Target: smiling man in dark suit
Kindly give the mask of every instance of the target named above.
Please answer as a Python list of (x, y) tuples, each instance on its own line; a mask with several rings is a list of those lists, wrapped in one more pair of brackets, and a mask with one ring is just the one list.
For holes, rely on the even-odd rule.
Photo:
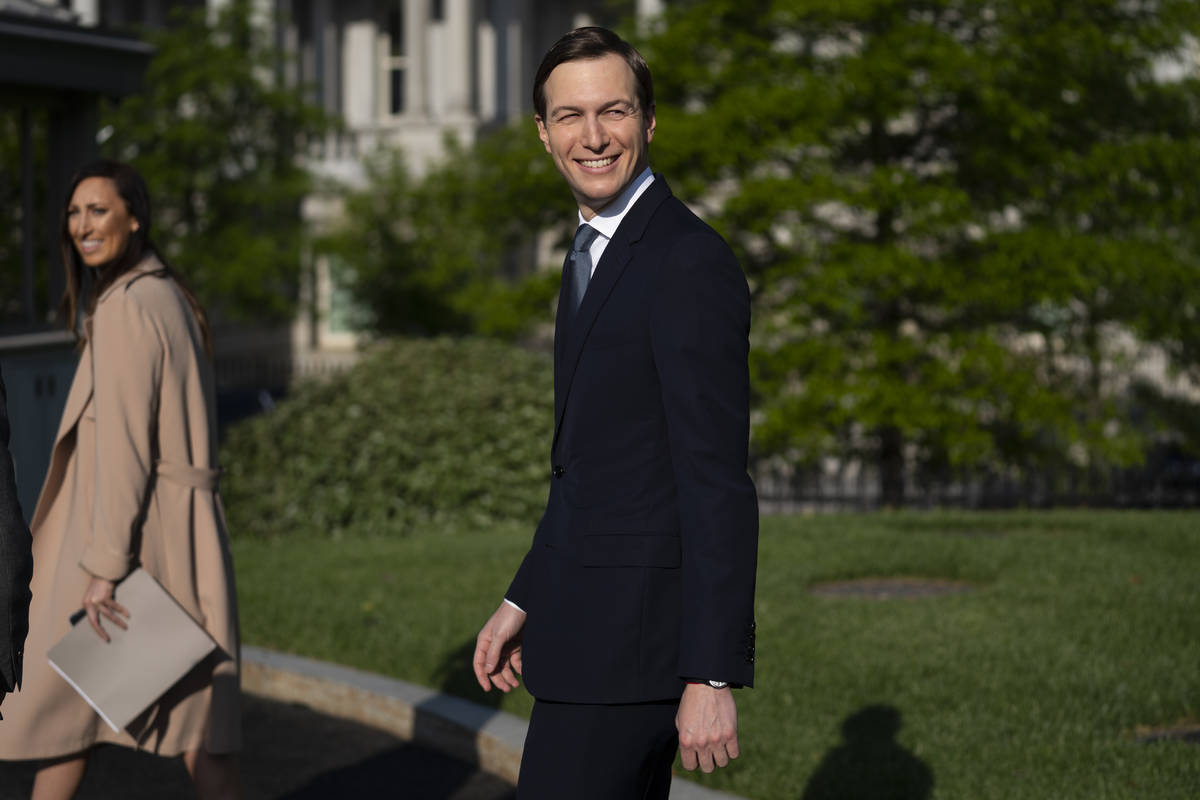
[(577, 201), (580, 226), (565, 266), (555, 334), (555, 425), (551, 456), (551, 490), (545, 514), (503, 601), (478, 635), (473, 666), (482, 688), (512, 689), (520, 672), (535, 699), (518, 784), (518, 798), (667, 798), (676, 747), (685, 768), (711, 771), (739, 755), (734, 687), (752, 684), (754, 652), (753, 604), (757, 543), (757, 499), (747, 472), (749, 296), (745, 279), (727, 243), (683, 205), (648, 167), (648, 149), (656, 129), (650, 69), (637, 51), (605, 28), (581, 28), (561, 38), (546, 55), (535, 77), (534, 101), (538, 134)]
[(28, 628), (28, 614), (30, 599), (29, 585), (32, 574), (31, 535), (24, 521), (19, 503), (12, 459), (8, 448), (10, 429), (6, 405), (6, 396), (2, 373), (0, 375), (0, 700), (20, 685), (23, 648)]

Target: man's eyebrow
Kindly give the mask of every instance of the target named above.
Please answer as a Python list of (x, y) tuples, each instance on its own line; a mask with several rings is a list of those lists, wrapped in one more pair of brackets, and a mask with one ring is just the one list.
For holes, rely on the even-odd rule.
[[(628, 99), (622, 98), (607, 101), (599, 107), (599, 111), (605, 111), (617, 106), (625, 106), (631, 109), (637, 109), (636, 103)], [(581, 107), (569, 105), (554, 106), (550, 111), (550, 115), (555, 116), (561, 113), (566, 112), (584, 113), (584, 109)]]

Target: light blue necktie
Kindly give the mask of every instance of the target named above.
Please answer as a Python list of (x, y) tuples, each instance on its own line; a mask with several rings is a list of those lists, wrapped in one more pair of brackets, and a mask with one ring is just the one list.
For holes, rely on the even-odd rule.
[(568, 321), (573, 318), (581, 303), (591, 276), (592, 266), (589, 250), (591, 244), (599, 231), (586, 224), (581, 224), (576, 232), (571, 249), (568, 253), (563, 266), (563, 280), (566, 286), (564, 298), (568, 305)]

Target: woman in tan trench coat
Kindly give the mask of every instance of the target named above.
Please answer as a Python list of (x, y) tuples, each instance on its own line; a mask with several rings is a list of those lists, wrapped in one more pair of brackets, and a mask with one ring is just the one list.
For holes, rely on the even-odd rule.
[[(84, 272), (90, 270), (93, 288), (84, 327), (81, 356), (56, 438), (50, 466), (32, 521), (34, 569), (25, 674), (20, 692), (6, 699), (0, 733), (0, 759), (45, 759), (34, 784), (34, 799), (71, 798), (84, 774), (88, 750), (97, 743), (114, 743), (167, 755), (182, 755), (202, 798), (237, 797), (240, 791), (235, 756), (241, 745), (238, 632), (233, 568), (217, 485), (214, 386), (205, 317), (198, 303), (159, 258), (149, 238), (150, 208), (145, 183), (129, 165), (98, 161), (82, 169), (73, 180), (62, 231), (68, 286), (63, 309), (74, 322), (83, 294)], [(82, 605), (93, 628), (104, 638), (103, 626), (124, 623), (125, 610), (114, 600), (114, 585), (140, 564), (213, 636), (220, 648), (121, 733), (115, 734), (49, 665), (45, 652), (68, 630), (70, 615)]]

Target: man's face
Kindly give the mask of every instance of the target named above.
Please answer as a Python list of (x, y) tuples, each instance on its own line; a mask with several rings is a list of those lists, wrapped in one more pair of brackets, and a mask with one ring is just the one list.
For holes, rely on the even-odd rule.
[(648, 165), (648, 146), (653, 137), (655, 123), (654, 109), (639, 108), (634, 73), (619, 55), (610, 54), (600, 58), (564, 62), (551, 72), (545, 83), (546, 117), (535, 116), (540, 138), (572, 191), (584, 218), (589, 219), (615, 199)]

